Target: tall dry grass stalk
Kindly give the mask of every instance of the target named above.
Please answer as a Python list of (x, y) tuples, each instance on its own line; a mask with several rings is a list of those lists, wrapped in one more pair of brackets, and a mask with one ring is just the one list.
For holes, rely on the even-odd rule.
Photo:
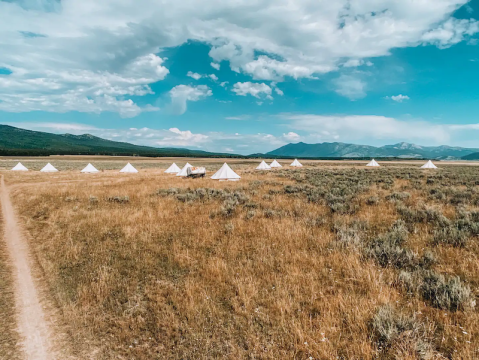
[[(244, 170), (240, 183), (215, 182), (209, 179), (185, 180), (154, 170), (146, 170), (136, 175), (121, 175), (113, 172), (91, 175), (81, 175), (71, 172), (55, 174), (6, 174), (7, 183), (14, 184), (14, 201), (31, 235), (31, 245), (64, 317), (70, 325), (71, 338), (79, 354), (87, 351), (99, 359), (127, 358), (204, 359), (218, 358), (295, 359), (453, 358), (472, 359), (479, 357), (479, 317), (475, 308), (457, 311), (435, 307), (425, 296), (424, 284), (418, 283), (417, 292), (406, 290), (401, 281), (406, 275), (423, 282), (425, 270), (460, 277), (475, 295), (479, 284), (477, 236), (469, 233), (467, 247), (435, 246), (430, 239), (440, 220), (404, 221), (405, 240), (390, 245), (396, 221), (407, 215), (401, 206), (415, 211), (425, 205), (434, 206), (452, 221), (462, 208), (430, 198), (428, 175), (406, 167), (393, 167), (374, 170), (318, 165), (312, 168), (295, 171), (285, 170), (262, 174)], [(441, 172), (470, 179), (470, 170), (460, 168)], [(434, 265), (426, 264), (426, 249), (433, 251), (438, 260)], [(374, 243), (376, 256), (384, 256), (385, 262), (378, 262), (370, 255)], [(470, 212), (477, 211), (477, 204), (466, 203), (464, 209)], [(408, 267), (401, 268), (406, 250), (410, 252)], [(478, 190), (473, 183), (468, 188)]]

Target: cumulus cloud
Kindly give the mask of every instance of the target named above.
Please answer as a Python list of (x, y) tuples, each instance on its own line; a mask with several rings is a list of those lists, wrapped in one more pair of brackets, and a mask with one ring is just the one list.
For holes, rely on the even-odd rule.
[(202, 75), (197, 73), (195, 73), (191, 71), (190, 70), (187, 74), (187, 76), (192, 78), (196, 80), (198, 80), (202, 78)]
[(157, 145), (186, 146), (195, 146), (207, 140), (209, 136), (202, 134), (195, 134), (188, 130), (182, 131), (177, 128), (170, 128), (169, 131), (174, 135), (166, 136), (163, 139), (156, 142)]
[(283, 138), (287, 141), (292, 142), (296, 142), (300, 140), (300, 135), (294, 132), (289, 132), (285, 134), (283, 134)]
[(396, 96), (386, 97), (386, 99), (389, 99), (400, 103), (406, 100), (408, 100), (410, 99), (409, 96), (400, 94)]
[(237, 82), (239, 83), (234, 84), (232, 91), (236, 93), (237, 95), (242, 96), (251, 95), (259, 99), (263, 96), (270, 100), (273, 99), (271, 95), (272, 91), (271, 87), (263, 83), (241, 82)]
[(356, 76), (348, 75), (342, 75), (333, 81), (333, 83), (336, 88), (335, 90), (339, 95), (350, 98), (352, 100), (356, 100), (362, 98), (366, 96), (366, 83), (360, 78)]
[(347, 60), (342, 66), (347, 68), (350, 67), (357, 67), (365, 65), (366, 66), (373, 66), (373, 64), (371, 61), (367, 61), (360, 59), (354, 59), (354, 58)]
[(185, 113), (187, 109), (187, 102), (191, 101), (195, 102), (203, 99), (213, 94), (210, 88), (205, 85), (201, 85), (193, 87), (188, 85), (179, 85), (171, 89), (169, 93), (171, 98), (171, 106), (173, 112), (180, 115)]
[(329, 140), (335, 140), (370, 143), (371, 139), (378, 141), (385, 140), (390, 141), (394, 140), (403, 141), (422, 141), (445, 144), (449, 143), (450, 137), (450, 130), (448, 126), (438, 125), (423, 121), (402, 121), (390, 117), (370, 115), (369, 116), (357, 115), (343, 115), (329, 116), (305, 114), (286, 114), (281, 117), (290, 121), (291, 129), (306, 131), (311, 134), (316, 134), (318, 139)]
[(159, 110), (153, 107), (140, 108), (130, 99), (125, 99), (126, 96), (142, 96), (153, 93), (148, 84), (164, 79), (169, 72), (162, 64), (164, 60), (155, 55), (151, 54), (135, 59), (129, 64), (129, 68), (117, 73), (107, 71), (95, 72), (87, 70), (50, 70), (40, 76), (29, 74), (27, 70), (12, 67), (12, 73), (5, 77), (0, 77), (0, 110), (13, 112), (36, 111), (49, 111), (60, 112), (77, 111), (95, 113), (106, 111), (118, 112), (122, 117), (133, 117), (144, 111)]
[(219, 70), (220, 70), (220, 64), (216, 63), (212, 63), (214, 62), (210, 63), (210, 64), (214, 69)]
[(466, 37), (471, 36), (479, 32), (479, 22), (473, 19), (460, 19), (450, 18), (438, 27), (427, 32), (422, 37), (422, 42), (433, 44), (439, 47), (448, 47), (463, 41)]
[[(3, 77), (0, 86), (0, 110), (21, 112), (36, 110), (60, 112), (71, 111), (94, 112), (115, 111), (124, 116), (134, 116), (145, 110), (134, 102), (135, 97), (151, 94), (150, 84), (163, 80), (169, 72), (159, 55), (163, 49), (179, 46), (190, 40), (203, 42), (211, 46), (212, 66), (216, 69), (221, 61), (227, 61), (231, 69), (248, 75), (257, 80), (281, 81), (285, 78), (311, 78), (318, 74), (334, 71), (344, 64), (355, 65), (372, 58), (389, 55), (392, 49), (431, 44), (441, 47), (446, 47), (468, 39), (478, 33), (479, 27), (477, 20), (457, 19), (452, 16), (459, 7), (466, 4), (468, 0), (377, 0), (355, 1), (343, 0), (331, 1), (303, 0), (251, 1), (193, 0), (156, 2), (149, 0), (123, 0), (120, 7), (116, 1), (78, 0), (57, 1), (39, 0), (0, 1), (0, 68), (8, 68), (13, 73)], [(357, 80), (352, 93), (361, 94), (361, 85)], [(349, 96), (350, 90), (338, 90)]]
[(187, 74), (187, 76), (192, 78), (196, 80), (198, 80), (202, 78), (208, 78), (214, 81), (218, 81), (219, 78), (214, 74), (204, 75), (197, 73), (195, 73), (191, 71), (190, 70)]

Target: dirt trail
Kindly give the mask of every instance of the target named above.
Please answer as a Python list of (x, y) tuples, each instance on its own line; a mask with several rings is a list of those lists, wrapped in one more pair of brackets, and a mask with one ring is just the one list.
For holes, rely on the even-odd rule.
[(36, 287), (30, 264), (30, 258), (28, 244), (22, 233), (11, 202), (8, 190), (4, 183), (4, 179), (1, 175), (1, 184), (0, 195), (2, 210), (4, 221), (4, 235), (9, 255), (11, 260), (15, 278), (16, 307), (18, 315), (18, 329), (20, 334), (24, 340), (22, 346), (27, 360), (51, 360), (57, 358), (51, 349), (51, 335), (48, 324), (45, 318), (44, 311), (40, 301), (39, 292)]

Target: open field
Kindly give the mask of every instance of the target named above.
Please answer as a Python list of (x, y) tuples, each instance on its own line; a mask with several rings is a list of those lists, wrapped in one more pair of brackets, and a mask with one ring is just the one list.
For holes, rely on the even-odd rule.
[[(253, 169), (258, 165), (261, 160), (255, 159), (193, 158), (175, 158), (165, 157), (161, 158), (141, 157), (81, 156), (63, 156), (33, 157), (0, 157), (0, 170), (9, 170), (15, 166), (18, 162), (22, 162), (25, 166), (31, 170), (39, 170), (49, 162), (61, 171), (74, 170), (81, 170), (91, 161), (98, 170), (120, 170), (129, 161), (138, 169), (162, 168), (166, 170), (172, 162), (176, 162), (180, 167), (188, 162), (196, 166), (206, 166), (209, 171), (217, 170), (224, 162), (234, 165), (238, 168)], [(304, 165), (327, 165), (336, 167), (341, 166), (363, 166), (368, 162), (363, 160), (300, 160)], [(479, 166), (479, 161), (442, 161), (435, 164), (441, 167), (456, 166)], [(426, 162), (423, 160), (398, 161), (390, 161), (380, 162), (381, 164), (390, 165), (398, 165), (402, 166), (407, 165), (420, 167)], [(279, 160), (283, 164), (289, 164), (294, 160)], [(268, 164), (275, 159), (264, 159)]]
[[(206, 166), (211, 175), (225, 160), (206, 159), (57, 158), (40, 159), (20, 159), (28, 168), (39, 169), (49, 161), (63, 172), (51, 174), (2, 172), (26, 231), (42, 277), (59, 310), (59, 322), (68, 324), (67, 331), (76, 358), (115, 359), (376, 359), (479, 359), (479, 315), (476, 303), (479, 292), (479, 168), (440, 162), (437, 172), (417, 169), (424, 162), (392, 163), (377, 169), (366, 169), (363, 162), (337, 162), (307, 161), (302, 169), (287, 168), (261, 173), (252, 170), (259, 161), (235, 159), (226, 160), (242, 177), (241, 182), (218, 182), (208, 179), (182, 179), (162, 173), (173, 162)], [(117, 173), (128, 160), (141, 171), (138, 175)], [(97, 174), (78, 173), (89, 161), (105, 172)], [(0, 168), (11, 168), (16, 162), (12, 159), (0, 159)]]

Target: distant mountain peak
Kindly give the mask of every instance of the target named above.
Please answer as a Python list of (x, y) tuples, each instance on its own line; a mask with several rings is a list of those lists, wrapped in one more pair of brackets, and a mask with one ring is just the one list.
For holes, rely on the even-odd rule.
[[(401, 143), (393, 144), (392, 147), (399, 149), (423, 149), (423, 147), (415, 144), (404, 142), (399, 142)], [(384, 146), (387, 147), (391, 147), (389, 144), (388, 146)]]
[(266, 154), (272, 156), (309, 157), (313, 158), (317, 157), (321, 158), (326, 157), (337, 158), (346, 157), (350, 158), (355, 157), (387, 157), (410, 158), (450, 159), (457, 159), (479, 151), (479, 150), (465, 148), (444, 146), (430, 147), (426, 147), (406, 142), (402, 142), (392, 145), (387, 145), (380, 147), (342, 143), (338, 142), (330, 143), (307, 144), (302, 142), (295, 144), (289, 144)]

